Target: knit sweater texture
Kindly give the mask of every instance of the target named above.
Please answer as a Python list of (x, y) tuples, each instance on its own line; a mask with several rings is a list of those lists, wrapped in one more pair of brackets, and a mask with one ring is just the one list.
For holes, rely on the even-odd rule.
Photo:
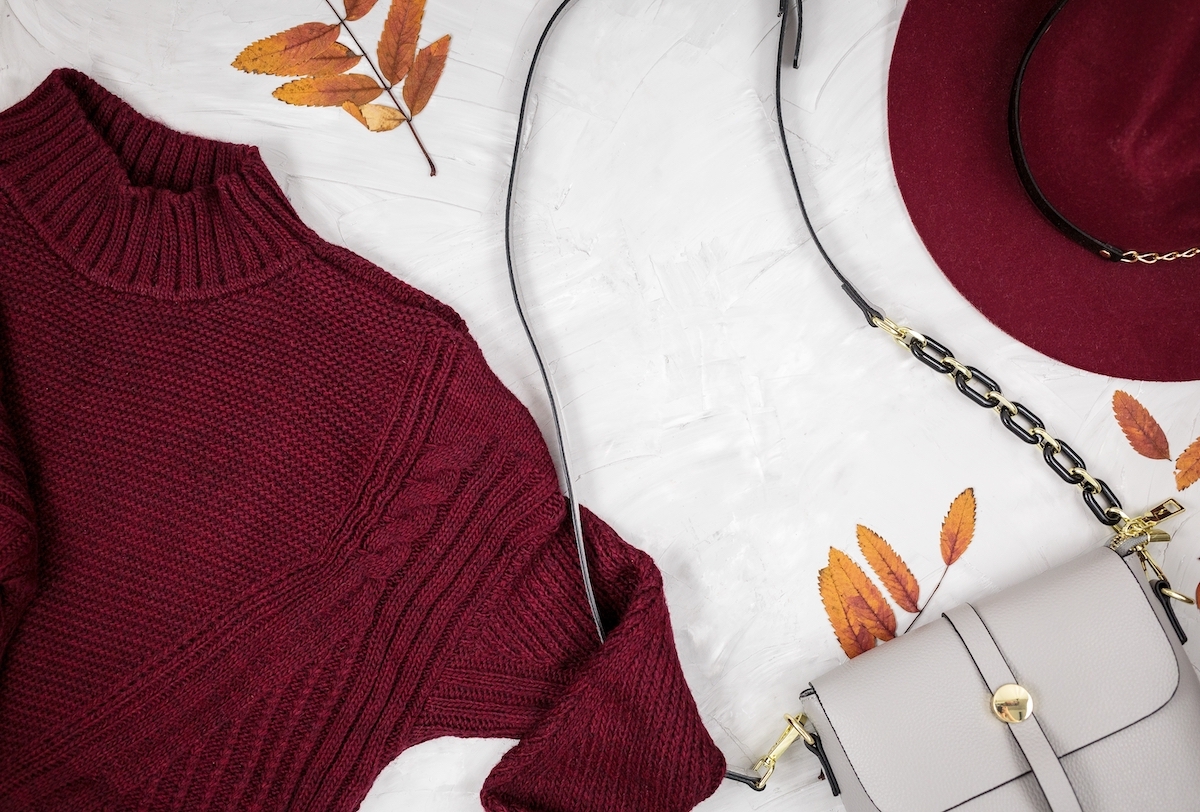
[(493, 812), (689, 810), (719, 784), (725, 764), (702, 724), (678, 663), (659, 573), (652, 561), (585, 510), (583, 523), (608, 641), (599, 644), (585, 603), (569, 518), (549, 453), (531, 415), (491, 372), (463, 322), (451, 309), (346, 249), (324, 241), (301, 221), (254, 147), (183, 134), (145, 116), (83, 73), (60, 67), (0, 119), (0, 810), (355, 810), (384, 766), (410, 745), (441, 736), (518, 738), (482, 786), (482, 805)]

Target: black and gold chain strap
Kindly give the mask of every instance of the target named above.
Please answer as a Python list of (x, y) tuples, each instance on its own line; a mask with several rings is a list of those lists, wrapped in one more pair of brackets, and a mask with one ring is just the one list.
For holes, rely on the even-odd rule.
[[(821, 242), (812, 223), (800, 189), (783, 122), (781, 88), (785, 45), (791, 10), (795, 10), (796, 32), (793, 66), (798, 70), (803, 19), (801, 0), (780, 0), (780, 22), (775, 77), (775, 105), (779, 136), (789, 174), (804, 224), (824, 262), (871, 327), (881, 329), (924, 365), (951, 378), (959, 392), (978, 406), (996, 411), (1003, 426), (1026, 444), (1039, 446), (1044, 461), (1064, 482), (1078, 487), (1088, 508), (1099, 522), (1118, 531), (1114, 542), (1123, 539), (1132, 544), (1145, 537), (1139, 546), (1130, 547), (1142, 554), (1150, 539), (1153, 525), (1181, 509), (1173, 500), (1140, 517), (1129, 517), (1109, 485), (1089, 472), (1083, 458), (1066, 443), (1049, 433), (1043, 421), (1025, 406), (1004, 396), (998, 383), (976, 367), (962, 363), (947, 346), (929, 336), (894, 322), (867, 300), (837, 267)], [(533, 352), (549, 402), (584, 589), (598, 637), (603, 643), (605, 635), (589, 572), (587, 553), (563, 432), (563, 422), (551, 379), (524, 311), (514, 266), (512, 228), (514, 191), (529, 98), (538, 60), (551, 29), (573, 0), (562, 0), (544, 27), (532, 55), (521, 98), (505, 205), (505, 251), (508, 277), (517, 314)], [(752, 772), (730, 769), (725, 777), (761, 791), (774, 770), (777, 759), (798, 739), (823, 761), (819, 740), (806, 728), (803, 714), (788, 718), (788, 726), (770, 751), (756, 763)], [(1171, 598), (1175, 596), (1159, 567), (1150, 560)]]
[(1000, 387), (993, 379), (974, 366), (963, 364), (947, 346), (927, 335), (897, 324), (868, 302), (839, 270), (824, 248), (811, 221), (801, 192), (787, 140), (782, 113), (782, 70), (789, 8), (795, 6), (796, 42), (793, 68), (799, 69), (799, 53), (803, 27), (802, 3), (797, 0), (781, 0), (779, 16), (783, 18), (780, 28), (775, 80), (775, 103), (779, 135), (793, 188), (805, 225), (822, 258), (841, 283), (842, 288), (864, 315), (869, 325), (882, 329), (926, 366), (951, 378), (959, 392), (977, 405), (997, 412), (1004, 427), (1025, 443), (1039, 446), (1046, 464), (1065, 482), (1081, 489), (1083, 499), (1097, 520), (1107, 526), (1115, 526), (1127, 516), (1121, 511), (1121, 503), (1107, 484), (1089, 473), (1082, 457), (1067, 444), (1048, 433), (1044, 421), (1025, 406), (1004, 396)]

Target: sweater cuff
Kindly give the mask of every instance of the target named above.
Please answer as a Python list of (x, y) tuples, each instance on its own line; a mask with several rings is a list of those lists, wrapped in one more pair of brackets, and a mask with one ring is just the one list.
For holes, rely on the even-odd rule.
[(564, 580), (573, 579), (581, 598), (568, 606), (551, 607), (561, 618), (547, 617), (546, 637), (565, 622), (591, 636), (588, 647), (566, 677), (562, 691), (537, 717), (486, 780), (480, 797), (488, 812), (621, 812), (651, 809), (672, 812), (688, 810), (715, 791), (724, 776), (725, 762), (702, 723), (678, 661), (660, 574), (649, 556), (625, 543), (604, 523), (585, 510), (584, 525), (598, 598), (609, 630), (604, 645), (599, 645), (586, 613), (568, 520), (556, 535), (559, 542), (553, 557)]

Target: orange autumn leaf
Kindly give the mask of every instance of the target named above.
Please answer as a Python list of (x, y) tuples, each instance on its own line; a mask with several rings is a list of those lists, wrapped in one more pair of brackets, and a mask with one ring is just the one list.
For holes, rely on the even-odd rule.
[(1113, 395), (1112, 404), (1114, 416), (1130, 444), (1136, 452), (1149, 459), (1171, 460), (1168, 441), (1160, 425), (1145, 407), (1131, 395), (1121, 390), (1116, 390)]
[(340, 106), (349, 113), (365, 127), (369, 129), (369, 125), (359, 106), (353, 102), (349, 101), (345, 101)]
[(392, 0), (378, 45), (378, 55), (379, 67), (386, 79), (393, 84), (399, 83), (406, 77), (413, 64), (424, 11), (425, 0)]
[(254, 42), (242, 50), (231, 64), (237, 69), (250, 73), (287, 76), (292, 75), (307, 75), (308, 71), (300, 67), (327, 51), (336, 42), (341, 25), (311, 22), (302, 24)]
[(857, 525), (857, 535), (860, 551), (895, 602), (904, 610), (911, 613), (917, 613), (919, 609), (920, 586), (906, 564), (888, 543), (876, 533), (862, 525)]
[(272, 94), (275, 98), (293, 105), (314, 106), (339, 106), (348, 100), (362, 106), (382, 94), (382, 89), (373, 78), (362, 74), (345, 74), (325, 77), (313, 77), (295, 80), (276, 89)]
[(967, 488), (955, 498), (942, 524), (940, 538), (942, 558), (947, 567), (952, 565), (960, 558), (972, 541), (975, 526), (976, 504), (972, 488)]
[(357, 105), (352, 102), (345, 102), (341, 106), (372, 132), (380, 132), (392, 130), (404, 123), (405, 119), (402, 113), (394, 107), (374, 104)]
[(377, 0), (345, 0), (346, 15), (345, 19), (350, 21), (357, 20), (369, 13), (372, 8), (376, 4)]
[(1198, 438), (1177, 458), (1175, 474), (1177, 488), (1181, 491), (1195, 483), (1200, 477), (1200, 438)]
[(866, 651), (875, 647), (876, 643), (876, 639), (864, 626), (858, 626), (855, 630), (857, 645), (861, 651)]
[(295, 65), (297, 69), (302, 71), (303, 75), (314, 76), (329, 76), (343, 73), (354, 67), (361, 59), (361, 55), (354, 53), (350, 48), (339, 42), (335, 42), (324, 52), (303, 63)]
[(819, 592), (828, 617), (838, 641), (847, 656), (852, 658), (875, 646), (875, 639), (861, 624), (853, 622), (840, 594), (834, 585), (832, 571), (827, 567), (821, 569), (818, 574)]
[(450, 35), (445, 35), (422, 50), (417, 54), (410, 73), (403, 89), (403, 97), (411, 116), (415, 116), (424, 109), (431, 97), (444, 69), (449, 51)]
[(886, 641), (895, 637), (897, 626), (894, 612), (878, 588), (868, 577), (863, 570), (844, 553), (836, 548), (830, 547), (829, 568), (833, 577), (833, 584), (841, 597), (851, 621), (862, 625), (876, 638)]

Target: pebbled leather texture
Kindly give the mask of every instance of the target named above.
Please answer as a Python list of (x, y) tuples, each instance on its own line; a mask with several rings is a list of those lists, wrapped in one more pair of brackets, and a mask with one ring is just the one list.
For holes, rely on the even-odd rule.
[[(974, 604), (975, 609), (1013, 675), (1034, 697), (1034, 716), (1085, 812), (1112, 812), (1157, 808), (1194, 809), (1200, 790), (1200, 681), (1178, 642), (1165, 612), (1136, 564), (1103, 547)], [(814, 681), (802, 704), (822, 738), (848, 812), (931, 812), (953, 809), (963, 812), (1052, 812), (1036, 777), (1009, 728), (990, 712), (991, 691), (950, 621), (940, 618), (848, 662)]]
[[(1079, 802), (1064, 770), (1048, 741), (1035, 713), (1029, 718), (1008, 728), (1030, 766), (1052, 812), (1081, 812)], [(1002, 686), (1017, 681), (991, 634), (971, 604), (963, 604), (944, 615), (958, 634), (978, 667), (986, 693), (993, 693)]]

